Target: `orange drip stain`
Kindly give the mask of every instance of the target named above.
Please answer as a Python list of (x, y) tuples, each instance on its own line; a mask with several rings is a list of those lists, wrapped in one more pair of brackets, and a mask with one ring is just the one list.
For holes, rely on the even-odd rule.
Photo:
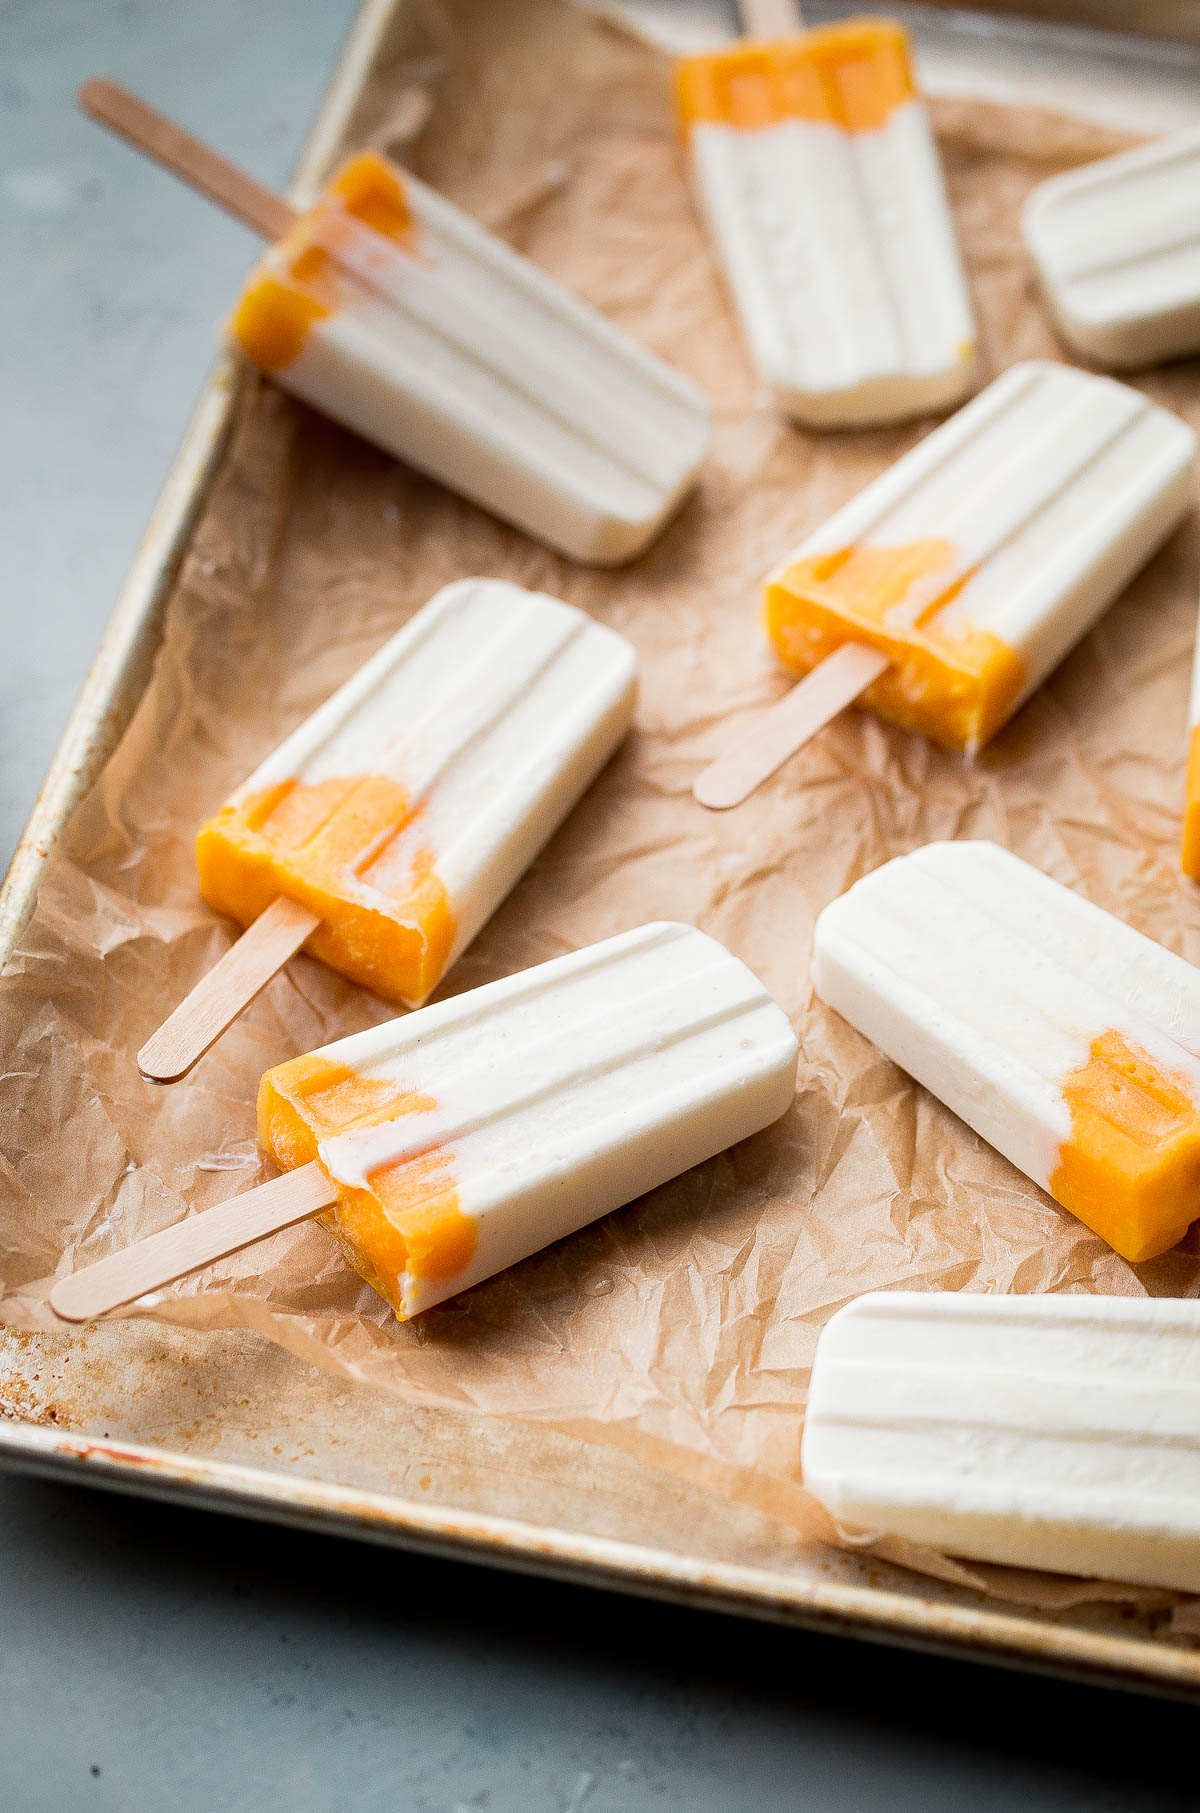
[(259, 369), (268, 373), (284, 369), (299, 357), (313, 323), (330, 315), (332, 309), (298, 284), (269, 273), (264, 273), (251, 281), (239, 303), (232, 321), (232, 332), (245, 354)]
[(1055, 1199), (1133, 1264), (1148, 1260), (1175, 1246), (1200, 1212), (1200, 1111), (1184, 1077), (1167, 1072), (1146, 1053), (1133, 1048), (1121, 1033), (1109, 1030), (1093, 1040), (1087, 1060), (1065, 1079), (1062, 1090), (1071, 1114), (1071, 1136), (1064, 1142), (1049, 1188)]
[(916, 731), (947, 747), (973, 750), (988, 740), (1009, 716), (1024, 687), (1024, 667), (1019, 655), (996, 635), (963, 622), (944, 622), (941, 615), (970, 582), (974, 569), (964, 571), (956, 549), (947, 540), (931, 538), (895, 547), (851, 546), (793, 563), (767, 584), (766, 626), (782, 662), (795, 672), (806, 673), (848, 641), (863, 643), (885, 652), (893, 665), (861, 695), (861, 702), (886, 720)]
[[(276, 251), (255, 272), (241, 298), (231, 322), (231, 333), (250, 360), (265, 372), (284, 370), (300, 356), (314, 324), (333, 315), (342, 299), (336, 261), (314, 241), (315, 227), (329, 207), (326, 198), (298, 221)], [(366, 152), (350, 160), (330, 182), (325, 197), (335, 198), (339, 211), (345, 211), (391, 241), (415, 249), (417, 231), (401, 173), (378, 153)]]
[(902, 28), (890, 21), (862, 19), (809, 31), (794, 38), (771, 43), (749, 41), (715, 53), (686, 58), (677, 65), (676, 88), (679, 117), (686, 133), (698, 123), (720, 123), (751, 132), (790, 119), (835, 126), (852, 133), (881, 129), (895, 110), (917, 97), (907, 38)]
[(1194, 879), (1200, 880), (1200, 724), (1192, 727), (1189, 742), (1181, 854), (1181, 866), (1184, 873)]
[[(402, 1278), (438, 1282), (455, 1276), (468, 1266), (477, 1246), (477, 1223), (461, 1209), (451, 1155), (434, 1141), (420, 1151), (370, 1172), (367, 1189), (338, 1185), (338, 1203), (322, 1220), (339, 1241), (359, 1273), (404, 1317)], [(320, 1140), (432, 1111), (437, 1105), (433, 1098), (401, 1089), (386, 1079), (361, 1076), (349, 1068), (311, 1054), (267, 1071), (260, 1084), (258, 1107), (260, 1141), (284, 1170), (316, 1160)]]
[(455, 936), (454, 915), (432, 851), (421, 844), (402, 861), (394, 854), (396, 838), (410, 831), (415, 816), (402, 786), (387, 777), (369, 774), (336, 778), (313, 784), (291, 780), (228, 804), (201, 828), (196, 845), (202, 895), (214, 909), (248, 926), (281, 894), (310, 908), (323, 921), (304, 947), (343, 974), (395, 1002), (420, 1002), (437, 985), (447, 965)]
[(337, 196), (347, 211), (382, 235), (397, 242), (414, 242), (416, 233), (416, 225), (401, 172), (386, 159), (374, 152), (365, 152), (350, 160), (334, 177), (329, 186), (329, 193)]

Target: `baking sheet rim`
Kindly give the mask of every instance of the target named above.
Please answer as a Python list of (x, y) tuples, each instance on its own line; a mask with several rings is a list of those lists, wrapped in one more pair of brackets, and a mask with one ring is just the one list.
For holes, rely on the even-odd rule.
[[(253, 1517), (692, 1605), (1143, 1691), (1200, 1694), (1200, 1652), (1148, 1639), (1112, 1636), (1058, 1623), (1045, 1614), (936, 1602), (886, 1588), (818, 1582), (544, 1526), (183, 1455), (157, 1447), (115, 1444), (13, 1421), (0, 1426), (0, 1467)], [(237, 363), (228, 355), (216, 363), (166, 481), (0, 891), (0, 968), (6, 963), (34, 908), (41, 872), (66, 819), (100, 772), (146, 684), (161, 625), (161, 609), (225, 446), (241, 377)], [(310, 197), (329, 162), (390, 26), (411, 0), (363, 0), (325, 93), (289, 193), (300, 204)]]

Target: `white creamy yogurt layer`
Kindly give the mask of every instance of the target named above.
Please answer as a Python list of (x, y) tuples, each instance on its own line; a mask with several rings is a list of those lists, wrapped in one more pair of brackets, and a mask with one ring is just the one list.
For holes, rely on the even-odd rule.
[(1119, 368), (1139, 367), (1200, 349), (1200, 126), (1195, 126), (1059, 176), (1036, 187), (1021, 214), (1024, 237), (1057, 327), (1069, 344), (1097, 362)]
[(410, 823), (348, 867), (342, 880), (347, 896), (384, 911), (392, 898), (404, 898), (417, 856), (430, 853), (455, 917), (455, 935), (449, 963), (465, 948), (603, 766), (631, 725), (636, 697), (636, 654), (629, 643), (573, 606), (503, 581), (470, 578), (444, 588), (260, 766), (234, 795), (235, 801), (289, 780), (311, 785), (338, 778), (375, 775), (395, 780), (415, 810)]
[(332, 1045), (316, 1055), (433, 1103), (431, 1108), (323, 1140), (319, 1155), (334, 1179), (349, 1187), (366, 1188), (379, 1168), (436, 1148), (453, 1180), (458, 1207), (476, 1223), (477, 1245), (470, 1264), (449, 1279), (402, 1278), (403, 1310), (409, 1315), (464, 1290), (764, 1127), (783, 1114), (793, 1100), (799, 1047), (787, 1019), (752, 973), (715, 941), (690, 926), (665, 923), (640, 928)]
[[(402, 186), (417, 227), (416, 251), (407, 250), (327, 205), (328, 219), (316, 223), (317, 242), (337, 245), (340, 301), (334, 312), (309, 323), (299, 355), (270, 375), (301, 400), (577, 560), (602, 564), (626, 561), (648, 544), (693, 484), (713, 436), (710, 406), (697, 387), (406, 172)], [(259, 269), (284, 271), (293, 252), (286, 241)]]
[(698, 191), (756, 368), (784, 410), (813, 425), (835, 426), (899, 420), (956, 404), (974, 388), (978, 368), (976, 330), (925, 106), (916, 98), (896, 107), (877, 129), (850, 131), (839, 125), (791, 118), (755, 128), (699, 120), (690, 133)]
[(897, 1292), (867, 1294), (836, 1313), (819, 1338), (801, 1447), (805, 1485), (847, 1530), (898, 1535), (971, 1559), (1200, 1592), (1200, 1304), (1190, 1301), (1058, 1294), (1032, 1297)]

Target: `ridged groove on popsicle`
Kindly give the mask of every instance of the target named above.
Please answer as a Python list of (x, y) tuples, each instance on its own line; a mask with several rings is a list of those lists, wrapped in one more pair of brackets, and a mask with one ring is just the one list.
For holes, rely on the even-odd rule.
[(811, 30), (799, 36), (773, 43), (745, 42), (720, 51), (686, 58), (677, 65), (676, 86), (679, 115), (686, 132), (700, 122), (724, 123), (742, 130), (754, 130), (789, 118), (830, 125), (854, 132), (874, 130), (884, 126), (891, 114), (916, 96), (906, 33), (891, 21), (863, 19)]

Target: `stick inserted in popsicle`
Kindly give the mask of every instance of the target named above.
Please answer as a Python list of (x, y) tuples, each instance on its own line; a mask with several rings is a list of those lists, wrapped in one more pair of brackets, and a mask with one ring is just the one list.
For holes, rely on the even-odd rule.
[(1193, 500), (1196, 438), (1184, 421), (1117, 381), (1046, 361), (1015, 365), (841, 509), (778, 567), (766, 584), (767, 628), (782, 663), (809, 676), (698, 778), (693, 791), (700, 803), (719, 809), (737, 804), (855, 697), (886, 720), (917, 731), (940, 745), (973, 754), (1000, 728), (1082, 636), (1176, 526)]
[(929, 118), (916, 85), (906, 33), (896, 21), (862, 17), (803, 32), (799, 10), (785, 0), (741, 0), (747, 40), (730, 48), (683, 59), (677, 70), (677, 101), (698, 197), (756, 374), (781, 411), (812, 427), (838, 428), (911, 419), (961, 403), (978, 383), (977, 334)]
[(196, 849), (202, 893), (210, 905), (248, 929), (141, 1049), (138, 1066), (149, 1081), (179, 1081), (300, 946), (386, 999), (411, 1006), (425, 1000), (608, 760), (631, 724), (636, 693), (636, 657), (629, 643), (573, 607), (502, 581), (468, 580), (446, 587), (251, 775), (200, 833)]
[(300, 399), (573, 559), (605, 565), (629, 560), (649, 543), (692, 486), (712, 438), (711, 409), (695, 386), (433, 191), (374, 152), (359, 154), (336, 174), (312, 210), (302, 215), (123, 89), (95, 80), (79, 91), (84, 109), (267, 238), (272, 246), (250, 279), (231, 323), (233, 336), (248, 359)]
[(314, 1215), (336, 1200), (336, 1187), (319, 1164), (314, 1161), (205, 1212), (174, 1225), (57, 1282), (50, 1294), (51, 1308), (64, 1321), (83, 1322), (94, 1319)]
[(774, 1122), (793, 1100), (799, 1047), (786, 1017), (751, 971), (714, 940), (689, 925), (662, 923), (645, 926), (365, 1032), (267, 1072), (259, 1091), (259, 1139), (289, 1175), (177, 1225), (54, 1285), (50, 1306), (65, 1320), (82, 1321), (104, 1313), (330, 1207), (327, 1225), (356, 1268), (405, 1320), (480, 1282)]

